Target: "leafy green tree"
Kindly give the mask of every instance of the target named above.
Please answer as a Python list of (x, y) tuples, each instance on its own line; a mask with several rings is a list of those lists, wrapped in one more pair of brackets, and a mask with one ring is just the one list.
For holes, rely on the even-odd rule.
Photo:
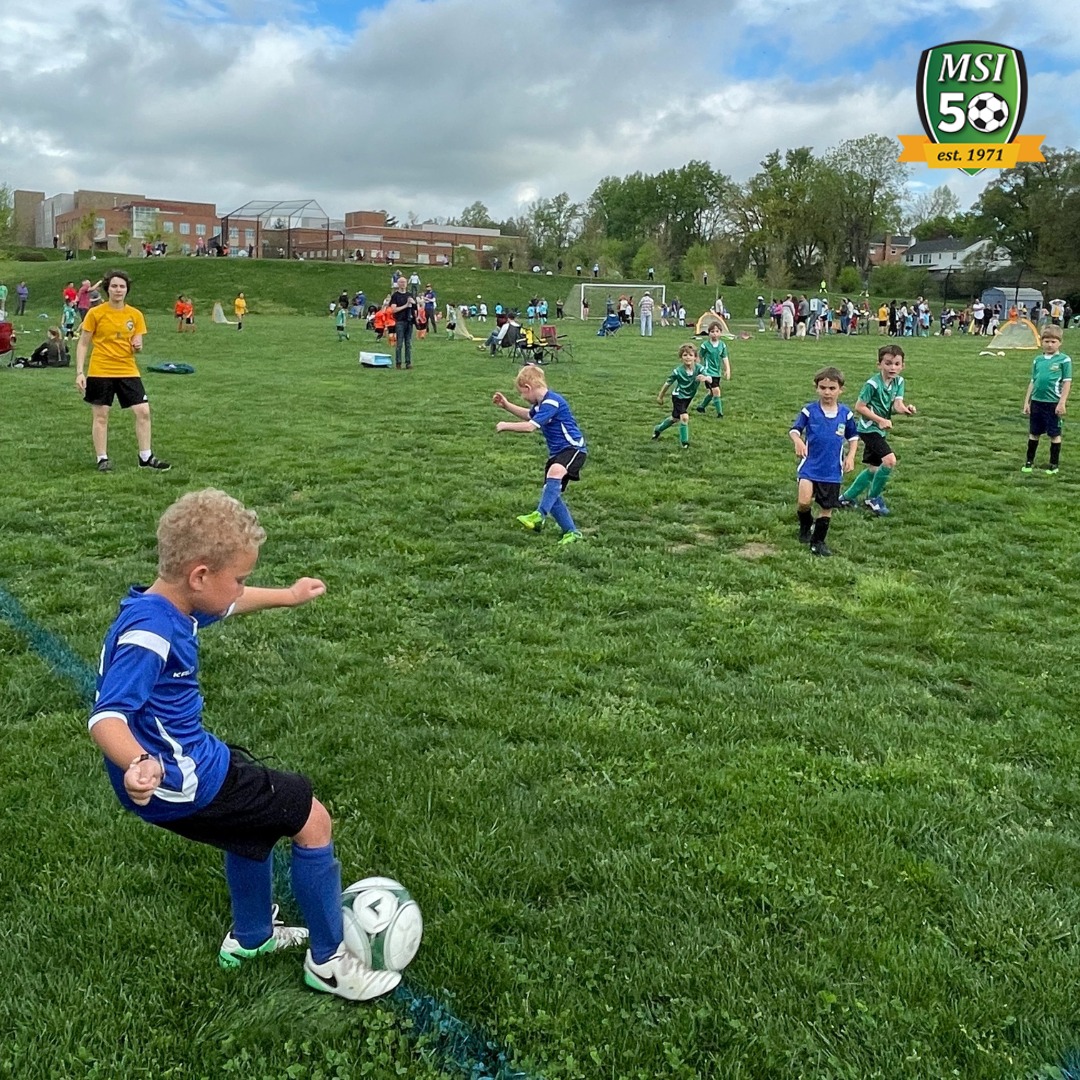
[(1080, 190), (1080, 152), (1070, 148), (1060, 151), (1044, 145), (1044, 162), (1021, 162), (1014, 169), (1004, 170), (986, 186), (973, 208), (979, 231), (1008, 253), (1019, 274), (1026, 268), (1053, 274), (1061, 249), (1057, 236), (1060, 232), (1059, 215), (1062, 207), (1074, 206), (1076, 197)]
[(853, 261), (861, 270), (869, 270), (869, 242), (875, 233), (897, 230), (902, 216), (901, 209), (908, 173), (907, 166), (899, 162), (901, 147), (895, 138), (871, 134), (840, 143), (823, 158), (833, 173), (830, 193), (834, 220), (844, 241), (840, 265)]
[(665, 281), (669, 275), (669, 269), (655, 240), (648, 239), (642, 243), (633, 258), (630, 270), (633, 277), (643, 280), (647, 279), (650, 266), (654, 270), (655, 280), (660, 281)]
[(117, 234), (117, 242), (121, 251), (126, 252), (130, 245), (132, 240), (132, 235), (131, 230), (125, 227), (119, 230)]
[(482, 228), (499, 228), (498, 224), (493, 220), (488, 209), (484, 203), (478, 200), (464, 209), (454, 224), (465, 227)]
[(914, 280), (917, 275), (913, 270), (899, 263), (888, 263), (873, 268), (870, 275), (870, 289), (873, 294), (882, 297), (899, 299), (916, 295), (918, 290), (914, 289)]
[(14, 239), (14, 204), (12, 188), (6, 184), (0, 184), (0, 244), (10, 244)]
[(78, 221), (77, 230), (81, 241), (85, 241), (85, 245), (87, 249), (92, 250), (96, 227), (96, 215), (91, 211), (83, 215)]
[(861, 293), (863, 288), (861, 275), (856, 267), (848, 264), (841, 269), (837, 281), (838, 287), (841, 292), (848, 296)]

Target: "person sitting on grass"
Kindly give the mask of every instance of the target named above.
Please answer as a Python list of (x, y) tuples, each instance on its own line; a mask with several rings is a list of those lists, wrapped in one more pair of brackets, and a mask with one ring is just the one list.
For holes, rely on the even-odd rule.
[[(131, 588), (104, 640), (89, 732), (104, 756), (108, 778), (122, 806), (146, 822), (223, 851), (233, 922), (219, 949), (218, 963), (227, 970), (279, 949), (307, 944), (303, 981), (311, 988), (352, 1000), (366, 1000), (389, 992), (400, 982), (400, 973), (373, 970), (346, 949), (343, 939), (340, 866), (333, 853), (331, 816), (314, 796), (307, 776), (271, 769), (241, 749), (227, 745), (204, 728), (198, 672), (198, 630), (226, 617), (276, 607), (298, 607), (324, 594), (325, 584), (305, 576), (286, 588), (258, 588), (247, 585), (266, 535), (254, 513), (220, 490), (208, 489), (185, 494), (164, 512), (158, 524), (158, 573), (151, 586)], [(272, 901), (274, 845), (283, 837), (292, 837), (290, 882), (308, 928), (283, 926)]]
[[(832, 553), (825, 543), (833, 510), (840, 505), (840, 490), (843, 474), (854, 469), (858, 433), (854, 416), (848, 407), (838, 402), (844, 386), (844, 375), (838, 368), (830, 366), (817, 372), (813, 378), (818, 400), (806, 405), (795, 419), (789, 432), (798, 459), (797, 513), (799, 522), (799, 541), (809, 545), (812, 555), (829, 557)], [(819, 504), (820, 514), (815, 522), (811, 510), (814, 500)]]
[(513, 404), (500, 392), (493, 394), (492, 403), (519, 418), (516, 422), (498, 422), (496, 432), (531, 433), (538, 430), (544, 435), (549, 454), (545, 467), (545, 480), (537, 510), (516, 518), (524, 527), (539, 532), (550, 514), (562, 530), (560, 545), (583, 540), (562, 497), (569, 482), (578, 480), (587, 459), (586, 441), (565, 399), (548, 388), (544, 371), (540, 367), (529, 364), (519, 370), (516, 380), (518, 393), (531, 405), (528, 409)]
[(866, 467), (841, 496), (840, 507), (847, 509), (855, 507), (860, 496), (866, 491), (865, 507), (878, 517), (890, 514), (881, 494), (898, 462), (884, 434), (892, 428), (891, 416), (894, 411), (903, 415), (915, 415), (917, 408), (904, 402), (905, 383), (901, 374), (904, 364), (904, 352), (900, 344), (888, 344), (878, 350), (878, 372), (865, 382), (856, 404), (857, 426), (863, 449), (863, 462)]
[(46, 333), (46, 341), (41, 344), (32, 352), (30, 359), (32, 367), (70, 367), (70, 356), (64, 340), (58, 327), (49, 327)]
[(696, 346), (692, 343), (686, 343), (679, 348), (680, 365), (673, 370), (659, 390), (657, 397), (658, 403), (663, 404), (668, 388), (672, 388), (672, 414), (654, 428), (652, 438), (657, 441), (663, 432), (675, 423), (679, 423), (680, 446), (686, 451), (689, 447), (689, 409), (700, 383), (704, 383), (707, 377), (703, 366), (697, 362), (698, 354)]

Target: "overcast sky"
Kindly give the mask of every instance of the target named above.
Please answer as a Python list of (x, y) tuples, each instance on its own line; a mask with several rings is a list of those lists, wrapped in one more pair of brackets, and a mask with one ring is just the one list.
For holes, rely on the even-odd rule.
[[(533, 199), (565, 192), (583, 201), (603, 176), (656, 171), (704, 158), (735, 180), (746, 180), (769, 150), (811, 145), (819, 153), (848, 137), (920, 132), (914, 84), (921, 50), (959, 38), (995, 41), (1023, 49), (1030, 79), (1024, 133), (1044, 133), (1054, 147), (1078, 145), (1080, 20), (1065, 19), (1057, 1), (899, 0), (876, 4), (798, 0), (769, 5), (752, 0), (260, 0), (5, 0), (0, 12), (0, 183), (53, 193), (87, 187), (214, 202), (222, 214), (253, 198), (315, 198), (334, 218), (360, 208), (428, 217), (454, 215), (478, 198), (499, 218), (518, 213)], [(991, 177), (913, 166), (914, 192), (948, 183), (967, 209)]]

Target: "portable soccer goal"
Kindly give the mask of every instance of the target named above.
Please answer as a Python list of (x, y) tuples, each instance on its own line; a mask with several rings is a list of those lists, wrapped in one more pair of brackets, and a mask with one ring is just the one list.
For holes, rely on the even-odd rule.
[(609, 296), (617, 312), (620, 297), (626, 297), (632, 301), (635, 313), (639, 311), (641, 297), (647, 292), (651, 295), (658, 308), (666, 302), (666, 285), (657, 283), (603, 283), (592, 281), (583, 281), (574, 285), (570, 291), (564, 306), (564, 310), (568, 316), (581, 316), (583, 299), (588, 298), (588, 317), (602, 319), (607, 315), (607, 301)]
[(1035, 350), (1039, 348), (1040, 338), (1035, 326), (1027, 318), (1011, 317), (1000, 326), (991, 343), (993, 347), (1002, 349)]

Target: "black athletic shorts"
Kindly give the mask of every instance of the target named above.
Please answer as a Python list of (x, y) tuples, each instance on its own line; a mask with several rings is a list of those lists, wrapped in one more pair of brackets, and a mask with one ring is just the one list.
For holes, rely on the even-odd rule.
[(858, 435), (863, 444), (862, 462), (867, 465), (880, 466), (885, 457), (892, 453), (891, 447), (883, 435), (877, 432), (863, 432)]
[(812, 499), (822, 509), (834, 510), (840, 506), (841, 482), (825, 482), (812, 480)]
[(688, 414), (693, 399), (679, 397), (672, 395), (672, 418), (678, 420), (684, 414)]
[(572, 448), (568, 448), (547, 459), (544, 471), (546, 476), (549, 469), (555, 464), (561, 465), (567, 470), (561, 481), (561, 490), (565, 491), (567, 484), (571, 481), (576, 481), (580, 479), (580, 471), (585, 465), (587, 456), (584, 451)]
[(149, 401), (140, 377), (117, 378), (97, 377), (87, 377), (84, 399), (90, 405), (111, 406), (115, 397), (119, 402), (122, 410)]
[(294, 836), (300, 832), (310, 815), (313, 798), (311, 781), (303, 775), (273, 770), (255, 760), (240, 748), (230, 746), (231, 760), (225, 779), (217, 795), (206, 807), (186, 817), (160, 823), (164, 828), (193, 841), (210, 845), (249, 859), (260, 861), (267, 859), (278, 839)]
[(1036, 401), (1030, 401), (1029, 433), (1031, 437), (1036, 438), (1046, 434), (1052, 438), (1060, 436), (1062, 428), (1061, 419), (1056, 413), (1056, 403)]
[(722, 377), (718, 375), (716, 376), (707, 376), (704, 383), (705, 388), (710, 391), (714, 388), (719, 389), (721, 388)]

